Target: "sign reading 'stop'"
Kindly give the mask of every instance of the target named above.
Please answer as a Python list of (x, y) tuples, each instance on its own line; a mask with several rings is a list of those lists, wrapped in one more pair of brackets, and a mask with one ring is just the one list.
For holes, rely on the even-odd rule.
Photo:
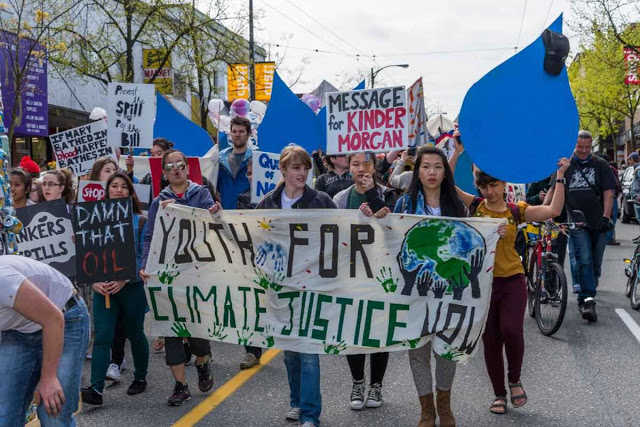
[(376, 89), (329, 93), (326, 100), (327, 114), (327, 154), (345, 154), (368, 151), (381, 152), (404, 149), (408, 146), (407, 107), (406, 92), (404, 87), (389, 87)]

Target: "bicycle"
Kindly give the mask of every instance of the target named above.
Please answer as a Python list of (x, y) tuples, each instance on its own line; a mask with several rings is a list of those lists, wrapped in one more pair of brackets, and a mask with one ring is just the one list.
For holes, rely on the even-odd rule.
[(559, 233), (565, 233), (565, 229), (579, 229), (584, 227), (584, 223), (567, 223), (557, 224), (550, 220), (544, 223), (531, 223), (527, 228), (525, 235), (529, 237), (527, 245), (527, 258), (526, 278), (528, 290), (528, 310), (531, 317), (535, 318), (539, 329), (546, 336), (550, 336), (557, 332), (561, 326), (566, 312), (568, 293), (566, 276), (563, 268), (558, 261), (558, 255), (552, 251), (552, 243)]
[(640, 310), (640, 243), (638, 243), (634, 253), (633, 259), (624, 258), (624, 262), (629, 265), (625, 268), (625, 273), (628, 278), (625, 289), (625, 296), (630, 298), (631, 306), (634, 310)]

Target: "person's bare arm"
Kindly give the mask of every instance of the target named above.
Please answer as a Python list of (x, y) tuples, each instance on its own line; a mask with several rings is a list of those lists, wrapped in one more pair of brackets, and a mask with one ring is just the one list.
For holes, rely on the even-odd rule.
[[(544, 221), (548, 219), (556, 217), (560, 215), (565, 201), (565, 195), (564, 188), (561, 188), (562, 191), (554, 192), (556, 191), (549, 191), (549, 193), (553, 195), (550, 205), (546, 205), (530, 206), (526, 209), (524, 217), (526, 222)], [(558, 163), (559, 167), (557, 174), (557, 179), (564, 179), (564, 175), (566, 170), (570, 164), (568, 158), (561, 158)], [(554, 188), (559, 186), (564, 187), (564, 184), (557, 182)]]
[(545, 196), (543, 203), (543, 205), (550, 205), (553, 198), (555, 187), (555, 186), (551, 187), (550, 187)]
[(47, 412), (54, 417), (60, 413), (65, 400), (63, 390), (57, 377), (57, 369), (62, 353), (64, 338), (64, 317), (61, 311), (34, 285), (28, 280), (24, 280), (17, 292), (13, 309), (28, 319), (42, 326), (43, 357), (40, 380), (36, 389), (41, 398)]
[[(448, 162), (452, 172), (455, 176), (455, 170), (459, 156), (464, 150), (462, 143), (458, 143), (458, 139), (455, 137), (460, 135), (459, 131), (456, 130), (454, 133), (454, 151)], [(456, 191), (459, 196), (465, 205), (468, 207), (472, 204), (475, 199), (475, 196), (464, 191), (457, 186), (456, 187)]]
[(614, 190), (608, 190), (604, 192), (604, 211), (603, 216), (609, 218), (607, 219), (611, 219), (614, 197)]

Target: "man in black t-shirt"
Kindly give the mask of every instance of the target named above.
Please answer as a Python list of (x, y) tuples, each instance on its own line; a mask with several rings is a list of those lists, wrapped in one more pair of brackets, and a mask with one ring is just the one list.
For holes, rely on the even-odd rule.
[[(614, 195), (616, 184), (613, 174), (607, 162), (591, 153), (592, 137), (589, 132), (582, 130), (579, 134), (571, 165), (565, 173), (565, 203), (570, 221), (574, 222), (578, 220), (574, 211), (579, 210), (584, 213), (587, 228), (579, 230), (570, 230), (570, 236), (576, 250), (576, 260), (578, 264), (579, 281), (581, 289), (578, 295), (578, 302), (583, 319), (593, 322), (597, 321), (595, 306), (596, 289), (601, 275), (601, 266), (606, 243), (607, 233), (612, 227), (611, 219)], [(552, 197), (556, 182), (555, 175), (549, 192)]]
[(354, 181), (349, 171), (349, 161), (346, 155), (329, 155), (325, 157), (328, 165), (333, 169), (319, 176), (316, 180), (315, 189), (327, 193), (332, 198), (341, 191), (353, 185)]

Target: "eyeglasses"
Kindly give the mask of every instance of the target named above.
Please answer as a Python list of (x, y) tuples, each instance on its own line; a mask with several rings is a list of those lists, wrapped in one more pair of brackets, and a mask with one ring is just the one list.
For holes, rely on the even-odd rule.
[(168, 172), (168, 171), (175, 170), (183, 170), (187, 167), (186, 166), (185, 162), (181, 161), (173, 163), (168, 163), (164, 166), (164, 170)]
[(44, 187), (52, 187), (57, 186), (61, 186), (63, 185), (58, 183), (52, 182), (43, 182), (41, 185)]

